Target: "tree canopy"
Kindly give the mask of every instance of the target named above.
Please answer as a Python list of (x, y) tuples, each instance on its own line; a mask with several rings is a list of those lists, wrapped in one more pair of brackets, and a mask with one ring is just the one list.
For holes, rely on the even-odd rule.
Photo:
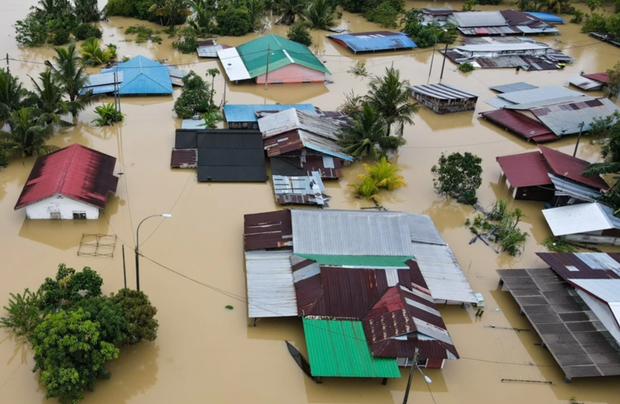
[(438, 194), (454, 197), (458, 202), (472, 205), (477, 202), (476, 191), (480, 186), (482, 182), (482, 159), (475, 155), (469, 152), (462, 153), (456, 152), (447, 156), (442, 152), (437, 165), (432, 166), (431, 172), (434, 176), (434, 186)]

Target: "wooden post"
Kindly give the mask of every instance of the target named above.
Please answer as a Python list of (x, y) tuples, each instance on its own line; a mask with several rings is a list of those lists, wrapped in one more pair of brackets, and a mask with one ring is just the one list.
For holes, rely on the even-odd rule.
[(444, 51), (444, 58), (442, 64), (441, 72), (440, 77), (440, 81), (442, 80), (443, 76), (446, 59), (447, 55), (448, 43), (446, 43)]
[(409, 394), (413, 377), (417, 362), (418, 356), (419, 351), (418, 348), (415, 348), (414, 355), (412, 359), (411, 367), (411, 371), (410, 372), (403, 402), (403, 404), (407, 404)]
[(573, 155), (573, 157), (575, 157), (578, 149), (578, 147), (582, 133), (585, 122), (582, 122), (580, 126), (580, 130), (578, 136), (577, 143), (576, 141), (575, 149)]

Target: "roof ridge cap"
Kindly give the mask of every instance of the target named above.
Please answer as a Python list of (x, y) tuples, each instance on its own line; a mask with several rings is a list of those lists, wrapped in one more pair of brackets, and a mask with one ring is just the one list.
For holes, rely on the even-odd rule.
[(57, 187), (56, 193), (58, 193), (62, 195), (62, 189), (63, 189), (67, 174), (73, 162), (73, 160), (75, 156), (76, 151), (81, 145), (77, 143), (73, 143), (75, 144), (68, 146), (69, 148), (73, 147), (71, 155), (62, 175)]

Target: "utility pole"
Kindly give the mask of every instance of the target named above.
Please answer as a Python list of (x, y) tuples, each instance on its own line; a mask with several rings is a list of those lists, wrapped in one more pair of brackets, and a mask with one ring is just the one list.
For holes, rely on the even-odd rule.
[(125, 255), (125, 251), (124, 244), (122, 244), (122, 250), (123, 268), (124, 287), (126, 290), (127, 286), (126, 274)]
[(9, 60), (9, 55), (10, 54), (6, 53), (6, 65), (7, 73), (10, 73)]
[(435, 50), (436, 50), (437, 38), (436, 32), (435, 31), (434, 43), (432, 55), (430, 67), (429, 72), (429, 78), (430, 78), (432, 70), (434, 58)]
[(403, 403), (403, 404), (407, 404), (409, 394), (413, 377), (415, 369), (417, 366), (417, 362), (419, 350), (416, 346), (414, 353), (414, 355), (412, 359), (411, 369), (408, 380), (407, 386), (405, 392)]
[(585, 122), (582, 122), (580, 126), (580, 130), (579, 132), (577, 141), (575, 147), (573, 155), (573, 157), (575, 157), (577, 152), (580, 140)]
[(269, 65), (270, 53), (270, 45), (268, 45), (267, 54), (266, 75), (265, 73), (265, 90), (267, 90), (268, 82)]
[(448, 43), (446, 43), (444, 51), (444, 56), (442, 64), (441, 72), (440, 77), (440, 81), (442, 80), (443, 76), (444, 70), (447, 54), (448, 47)]

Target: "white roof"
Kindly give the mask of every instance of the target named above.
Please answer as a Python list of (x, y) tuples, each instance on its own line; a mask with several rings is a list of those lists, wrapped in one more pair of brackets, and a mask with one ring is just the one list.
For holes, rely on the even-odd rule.
[(570, 279), (570, 282), (602, 301), (606, 303), (620, 303), (620, 279)]
[(611, 229), (620, 229), (620, 219), (614, 217), (611, 208), (597, 203), (585, 203), (543, 210), (543, 214), (554, 235), (559, 236), (601, 231)]
[(448, 20), (455, 23), (458, 27), (479, 27), (502, 26), (507, 25), (506, 21), (500, 11), (472, 11), (468, 12), (460, 12), (454, 13), (448, 17)]
[(238, 53), (236, 48), (230, 48), (226, 49), (221, 49), (217, 51), (217, 55), (221, 62), (228, 77), (231, 81), (235, 81), (251, 79), (250, 73), (248, 71), (243, 61)]
[(573, 85), (584, 90), (595, 90), (600, 89), (603, 85), (603, 83), (598, 82), (582, 76), (577, 76), (568, 79), (568, 83)]
[(528, 50), (532, 50), (549, 49), (549, 46), (541, 44), (523, 42), (525, 43), (503, 43), (481, 44), (471, 44), (460, 46), (456, 46), (455, 48), (462, 51), (473, 52), (488, 52), (505, 51)]
[(251, 251), (245, 252), (248, 299), (248, 317), (253, 318), (280, 317), (295, 317), (298, 313), (295, 289), (290, 258), (293, 251)]

